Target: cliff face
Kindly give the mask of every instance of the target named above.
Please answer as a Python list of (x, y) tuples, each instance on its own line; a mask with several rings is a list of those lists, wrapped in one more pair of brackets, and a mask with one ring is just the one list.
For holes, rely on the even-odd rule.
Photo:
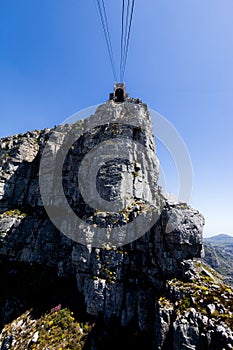
[[(86, 349), (127, 348), (132, 345), (137, 349), (144, 345), (148, 349), (210, 349), (231, 348), (233, 343), (230, 312), (232, 291), (220, 283), (217, 277), (192, 259), (202, 257), (202, 229), (204, 220), (201, 214), (184, 203), (169, 200), (161, 191), (157, 184), (159, 168), (149, 112), (146, 105), (130, 100), (120, 104), (110, 101), (98, 108), (95, 114), (88, 119), (79, 121), (71, 125), (64, 125), (52, 130), (35, 131), (2, 139), (0, 143), (1, 147), (0, 210), (0, 238), (1, 280), (5, 281), (1, 290), (1, 325), (3, 326), (30, 308), (40, 314), (46, 312), (58, 302), (80, 312), (84, 318), (96, 322), (84, 345)], [(18, 345), (16, 325), (4, 327), (0, 340), (1, 349), (31, 348), (41, 349), (40, 334), (41, 330), (38, 325), (36, 338)], [(76, 348), (67, 343), (60, 348)], [(59, 348), (58, 343), (51, 348)]]

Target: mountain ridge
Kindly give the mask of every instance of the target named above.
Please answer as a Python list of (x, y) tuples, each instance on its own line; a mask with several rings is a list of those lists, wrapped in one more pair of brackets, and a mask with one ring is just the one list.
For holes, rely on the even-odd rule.
[(213, 268), (222, 275), (226, 283), (233, 285), (233, 239), (230, 235), (221, 234), (207, 238), (204, 238), (204, 249), (205, 251), (204, 262)]
[[(55, 130), (34, 131), (0, 140), (1, 151), (0, 171), (0, 278), (1, 284), (0, 297), (0, 319), (2, 330), (0, 336), (0, 349), (63, 349), (82, 350), (129, 349), (140, 350), (143, 346), (148, 350), (183, 350), (188, 349), (209, 350), (233, 347), (232, 316), (232, 288), (223, 283), (220, 276), (201, 261), (203, 246), (202, 234), (204, 219), (200, 212), (186, 204), (167, 199), (156, 184), (158, 176), (158, 163), (145, 156), (138, 162), (138, 153), (143, 145), (147, 156), (149, 149), (156, 153), (156, 147), (152, 133), (151, 119), (146, 105), (133, 101), (120, 104), (109, 101), (99, 107), (93, 117), (99, 122), (110, 118), (108, 122), (96, 125), (71, 144), (67, 154), (62, 147), (62, 139), (70, 143), (70, 132), (72, 137), (79, 133), (90, 120), (83, 120), (70, 125), (64, 125)], [(124, 209), (116, 213), (94, 209), (84, 201), (77, 183), (77, 173), (83, 158), (100, 143), (108, 141), (115, 142), (123, 138), (126, 146), (133, 141), (134, 146), (128, 161), (119, 162), (119, 153), (115, 163), (106, 162), (97, 173), (98, 192), (110, 202), (130, 192), (132, 199)], [(90, 224), (89, 231), (79, 231), (77, 226), (69, 224), (71, 236), (65, 235), (51, 220), (61, 217), (64, 228), (70, 223), (63, 215), (63, 204), (60, 200), (60, 188), (56, 181), (44, 183), (45, 194), (49, 196), (47, 203), (55, 217), (50, 218), (41, 198), (39, 182), (39, 171), (42, 154), (45, 160), (47, 174), (53, 174), (54, 166), (51, 160), (59, 161), (65, 153), (63, 169), (63, 186), (67, 202), (84, 223)], [(154, 199), (160, 214), (157, 221), (142, 234), (124, 244), (113, 245), (113, 231), (116, 235), (115, 242), (122, 242), (128, 233), (125, 228), (141, 215), (146, 217), (152, 210), (145, 204), (145, 187)], [(107, 229), (105, 245), (98, 242), (104, 237), (97, 235)], [(127, 124), (131, 118), (135, 123), (137, 118), (141, 127)], [(77, 242), (77, 234), (81, 233), (82, 242)], [(85, 178), (90, 179), (89, 167)], [(67, 335), (66, 326), (72, 332)], [(74, 344), (72, 337), (79, 342)], [(140, 230), (134, 227), (136, 234)], [(127, 182), (123, 181), (126, 175)]]
[(208, 237), (203, 237), (204, 241), (212, 241), (210, 240), (218, 241), (216, 240), (228, 241), (233, 242), (233, 236), (229, 235), (230, 234), (221, 233), (219, 234)]

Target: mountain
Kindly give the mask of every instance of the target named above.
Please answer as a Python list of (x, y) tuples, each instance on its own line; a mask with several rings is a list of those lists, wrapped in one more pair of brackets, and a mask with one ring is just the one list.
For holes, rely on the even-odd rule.
[(226, 285), (215, 271), (200, 261), (203, 249), (202, 234), (204, 219), (199, 211), (166, 196), (157, 185), (159, 168), (149, 111), (146, 105), (135, 99), (129, 99), (121, 104), (111, 100), (98, 107), (95, 114), (86, 119), (52, 129), (47, 129), (1, 139), (0, 180), (0, 349), (54, 349), (94, 350), (117, 349), (175, 350), (194, 349), (198, 350), (229, 349), (233, 347), (232, 288)]
[(228, 241), (233, 242), (233, 236), (229, 236), (231, 235), (220, 233), (222, 234), (215, 235), (210, 237), (204, 238), (207, 240), (215, 240), (213, 241), (218, 240), (219, 242), (219, 240), (227, 242), (225, 241)]
[(205, 238), (204, 239), (205, 241), (217, 246), (222, 244), (224, 245), (229, 244), (233, 244), (233, 237), (229, 235), (225, 234), (219, 234), (211, 237)]
[(219, 234), (219, 235), (204, 239), (204, 247), (205, 253), (204, 262), (213, 268), (223, 276), (226, 283), (233, 284), (233, 237), (225, 234)]

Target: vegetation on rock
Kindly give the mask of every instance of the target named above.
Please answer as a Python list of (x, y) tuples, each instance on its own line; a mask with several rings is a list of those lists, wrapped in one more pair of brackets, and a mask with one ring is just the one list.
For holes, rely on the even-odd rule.
[(233, 330), (233, 289), (225, 284), (224, 283), (220, 275), (210, 267), (199, 262), (196, 262), (196, 267), (199, 274), (192, 281), (186, 282), (179, 280), (175, 278), (171, 280), (167, 281), (167, 289), (171, 300), (168, 300), (169, 303), (173, 302), (176, 313), (181, 315), (193, 308), (202, 315), (208, 315), (216, 324), (221, 321), (223, 321)]
[(58, 350), (66, 349), (67, 350), (82, 350), (85, 344), (87, 336), (91, 331), (93, 325), (86, 323), (81, 323), (76, 319), (71, 311), (67, 308), (60, 308), (59, 306), (49, 312), (44, 314), (37, 319), (33, 316), (33, 311), (27, 311), (10, 324), (6, 325), (0, 337), (0, 344), (2, 339), (4, 339), (3, 344), (9, 348), (16, 350), (28, 349), (41, 350), (45, 349)]

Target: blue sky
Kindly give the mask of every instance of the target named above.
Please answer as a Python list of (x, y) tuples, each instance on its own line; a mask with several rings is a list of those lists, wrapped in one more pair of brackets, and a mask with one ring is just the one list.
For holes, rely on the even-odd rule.
[[(233, 235), (232, 204), (233, 192), (232, 188), (233, 170), (232, 152), (233, 148), (233, 4), (232, 0), (136, 0), (133, 26), (125, 77), (127, 88), (131, 96), (138, 97), (169, 120), (176, 128), (184, 140), (189, 151), (192, 162), (194, 175), (193, 194), (190, 203), (204, 214), (206, 218), (205, 234), (210, 235), (222, 232)], [(107, 99), (114, 82), (96, 6), (94, 0), (0, 0), (0, 112), (1, 122), (0, 137), (56, 125), (80, 109), (103, 102)], [(119, 62), (120, 42), (120, 17), (121, 1), (106, 0), (113, 45), (117, 63)], [(177, 176), (175, 167), (163, 145), (158, 144), (158, 152), (162, 166), (166, 174), (167, 191), (177, 192)]]

